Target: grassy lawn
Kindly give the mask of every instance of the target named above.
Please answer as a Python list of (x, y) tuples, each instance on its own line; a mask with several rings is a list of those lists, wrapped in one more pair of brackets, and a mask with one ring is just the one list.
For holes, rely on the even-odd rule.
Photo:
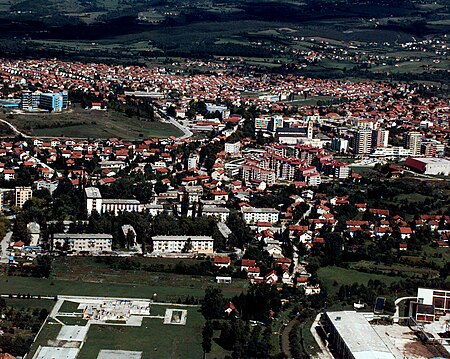
[[(47, 279), (23, 277), (12, 277), (0, 276), (0, 288), (3, 293), (27, 293), (45, 296), (68, 295), (104, 296), (121, 297), (146, 298), (152, 298), (155, 292), (157, 295), (157, 300), (172, 302), (187, 296), (192, 296), (199, 299), (203, 297), (205, 289), (210, 285), (215, 285), (212, 279), (206, 280), (202, 277), (192, 279), (190, 276), (179, 276), (167, 274), (161, 284), (156, 284), (152, 285), (145, 283), (137, 283), (133, 284), (110, 282), (106, 283), (96, 282), (88, 282), (69, 280)], [(235, 282), (232, 286), (221, 287), (225, 296), (239, 295), (244, 288)], [(159, 276), (151, 276), (155, 284), (158, 283)]]
[[(246, 290), (248, 284), (246, 280), (242, 279), (233, 279), (232, 284), (222, 285), (216, 285), (214, 277), (209, 276), (186, 275), (158, 272), (149, 272), (142, 270), (113, 270), (109, 264), (97, 261), (93, 258), (86, 257), (82, 258), (73, 257), (65, 258), (61, 258), (54, 259), (52, 278), (53, 281), (72, 281), (83, 283), (83, 286), (92, 287), (96, 285), (100, 287), (110, 288), (115, 292), (121, 292), (120, 288), (124, 288), (127, 293), (133, 287), (133, 297), (152, 297), (155, 292), (158, 296), (158, 300), (171, 301), (175, 301), (180, 297), (192, 296), (199, 298), (203, 296), (205, 289), (209, 286), (220, 286), (225, 296), (230, 296), (237, 295)], [(144, 258), (134, 258), (133, 261), (138, 261), (141, 265), (158, 264), (175, 265), (181, 261), (177, 259)], [(180, 260), (187, 265), (201, 262), (192, 259)], [(134, 294), (136, 292), (145, 293), (145, 295)], [(113, 286), (117, 285), (117, 291)]]
[(59, 310), (59, 312), (66, 313), (73, 313), (77, 312), (81, 313), (83, 311), (79, 310), (78, 309), (79, 303), (69, 301), (65, 300)]
[(361, 261), (351, 265), (351, 268), (357, 270), (362, 269), (364, 272), (369, 271), (381, 271), (384, 273), (388, 274), (391, 272), (397, 273), (401, 273), (410, 277), (420, 275), (426, 275), (430, 277), (436, 277), (440, 274), (435, 270), (428, 268), (420, 267), (398, 264), (389, 265), (377, 264), (373, 262), (369, 261)]
[(56, 318), (66, 325), (70, 325), (85, 326), (88, 322), (89, 321), (80, 318), (70, 317), (56, 316)]
[(220, 336), (220, 330), (216, 330), (215, 332), (214, 330), (214, 336), (212, 342), (211, 352), (206, 354), (206, 359), (212, 359), (223, 358), (227, 355), (231, 357), (232, 351), (228, 351), (224, 349), (218, 344), (217, 345), (217, 340)]
[(105, 138), (116, 137), (130, 140), (142, 138), (178, 136), (182, 135), (181, 131), (170, 124), (157, 121), (150, 121), (142, 120), (136, 117), (128, 118), (125, 114), (113, 111), (87, 111), (78, 107), (64, 113), (48, 114), (13, 114), (13, 118), (7, 120), (25, 132), (38, 136), (88, 138)]
[(307, 353), (313, 356), (318, 353), (320, 349), (310, 329), (314, 321), (313, 319), (312, 319), (305, 322), (302, 329), (302, 334), (304, 347)]
[[(163, 319), (144, 318), (141, 327), (135, 327), (108, 325), (91, 325), (88, 332), (86, 341), (82, 348), (78, 358), (96, 358), (101, 349), (139, 351), (143, 352), (142, 358), (150, 358), (154, 359), (163, 358), (202, 358), (201, 338), (201, 333), (204, 323), (204, 319), (200, 312), (198, 307), (189, 307), (186, 326), (170, 325), (163, 325)], [(45, 323), (30, 352), (29, 357), (33, 356), (39, 346), (46, 346), (49, 340), (55, 340), (62, 326), (51, 319)], [(76, 318), (58, 317), (58, 319), (69, 325), (85, 325), (86, 322)], [(152, 305), (152, 312), (159, 312), (164, 313), (166, 308), (176, 308), (176, 306), (164, 306)], [(218, 345), (212, 347), (218, 357), (223, 357), (225, 354)]]
[(430, 245), (427, 245), (422, 247), (422, 251), (427, 260), (435, 263), (442, 267), (449, 261), (450, 255), (450, 248), (435, 248)]
[(413, 203), (422, 202), (426, 200), (426, 199), (430, 199), (434, 197), (424, 195), (419, 193), (409, 193), (407, 194), (401, 194), (394, 197), (394, 200), (399, 201), (405, 200), (409, 202), (415, 202)]
[(24, 309), (24, 308), (33, 310), (36, 309), (46, 309), (50, 312), (53, 307), (55, 303), (53, 300), (43, 299), (24, 299), (8, 298), (4, 298), (6, 303), (6, 306), (14, 308), (20, 310)]
[(46, 346), (49, 340), (55, 340), (59, 332), (62, 327), (62, 325), (51, 319), (48, 319), (42, 327), (40, 332), (27, 355), (27, 358), (32, 358), (39, 347), (40, 346)]
[(204, 320), (197, 308), (188, 308), (188, 317), (186, 326), (168, 325), (164, 325), (161, 319), (154, 319), (144, 318), (143, 322), (141, 327), (110, 326), (106, 325), (92, 325), (89, 330), (86, 342), (82, 349), (78, 358), (83, 359), (87, 359), (96, 358), (101, 349), (141, 351), (143, 352), (142, 358), (156, 359), (171, 358), (202, 358), (201, 340), (202, 340), (201, 332), (204, 322)]
[[(319, 278), (323, 284), (330, 295), (336, 295), (341, 285), (351, 285), (355, 283), (367, 285), (370, 279), (375, 280), (379, 280), (388, 285), (393, 283), (402, 279), (401, 277), (390, 276), (378, 274), (374, 274), (361, 272), (353, 269), (345, 269), (340, 267), (333, 266), (323, 267), (318, 270), (318, 274)], [(336, 281), (338, 285), (333, 285)]]

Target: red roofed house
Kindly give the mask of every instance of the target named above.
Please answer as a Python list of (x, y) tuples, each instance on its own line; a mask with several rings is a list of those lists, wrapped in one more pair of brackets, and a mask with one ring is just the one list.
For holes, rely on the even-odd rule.
[(256, 266), (256, 262), (255, 260), (247, 259), (242, 259), (241, 264), (241, 270), (244, 271), (248, 271), (250, 267), (251, 268)]
[(231, 261), (230, 257), (226, 256), (222, 257), (223, 256), (215, 256), (214, 259), (214, 265), (221, 268), (225, 268), (230, 266), (231, 262)]

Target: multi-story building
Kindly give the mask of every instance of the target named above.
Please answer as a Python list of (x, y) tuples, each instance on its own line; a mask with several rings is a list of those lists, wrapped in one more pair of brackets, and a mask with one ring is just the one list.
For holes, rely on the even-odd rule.
[(112, 243), (113, 237), (109, 234), (79, 234), (59, 233), (53, 235), (52, 240), (53, 250), (66, 250), (69, 252), (73, 252), (77, 253), (84, 252), (96, 253), (111, 252), (112, 250)]
[(25, 90), (21, 92), (23, 93), (22, 94), (21, 109), (25, 111), (30, 111), (32, 108), (32, 91), (28, 90)]
[(450, 291), (446, 290), (423, 288), (418, 288), (417, 301), (411, 302), (410, 305), (410, 310), (409, 314), (416, 320), (422, 322), (432, 322), (449, 313), (450, 313)]
[(438, 141), (430, 139), (426, 139), (428, 140), (424, 140), (421, 144), (421, 154), (427, 157), (443, 156), (445, 151), (445, 145), (442, 143)]
[(315, 187), (319, 186), (321, 183), (321, 175), (318, 173), (309, 173), (303, 176), (303, 180), (305, 181), (308, 186)]
[(350, 169), (347, 164), (342, 162), (336, 161), (327, 161), (322, 164), (322, 165), (324, 173), (338, 179), (345, 179), (349, 177), (350, 175)]
[(85, 189), (87, 215), (90, 216), (94, 210), (98, 213), (102, 213), (102, 197), (99, 189), (95, 187), (89, 187)]
[(238, 154), (240, 150), (241, 146), (240, 140), (236, 142), (232, 143), (225, 143), (225, 151), (227, 154), (234, 155)]
[(152, 237), (153, 249), (153, 254), (161, 254), (190, 252), (194, 252), (202, 254), (213, 254), (214, 250), (214, 238), (207, 236), (178, 236), (163, 235), (159, 236)]
[(389, 134), (389, 130), (384, 129), (380, 128), (381, 129), (373, 130), (372, 133), (372, 147), (374, 148), (387, 147), (388, 145)]
[(368, 129), (363, 129), (355, 132), (353, 139), (353, 152), (357, 155), (365, 156), (366, 155), (370, 154), (372, 147), (372, 130)]
[(257, 180), (258, 181), (262, 181), (270, 185), (275, 184), (276, 175), (274, 170), (262, 167), (258, 161), (250, 160), (246, 160), (240, 169), (242, 178), (246, 183)]
[(346, 153), (348, 152), (349, 142), (347, 139), (341, 138), (333, 138), (331, 144), (331, 149), (337, 152), (342, 153)]
[(54, 112), (60, 112), (64, 109), (68, 108), (68, 95), (67, 91), (56, 93), (43, 93), (39, 91), (32, 92), (28, 90), (23, 90), (22, 95), (21, 108), (26, 111), (30, 111), (35, 110), (39, 108)]
[(264, 208), (246, 207), (241, 208), (242, 213), (242, 217), (244, 221), (248, 224), (254, 224), (258, 222), (265, 222), (274, 223), (278, 222), (279, 218), (279, 211), (275, 209), (271, 208)]
[(67, 108), (67, 100), (64, 99), (64, 97), (63, 93), (42, 93), (40, 97), (40, 101), (39, 106), (40, 108), (45, 109), (52, 112), (61, 112), (63, 108)]
[(228, 219), (230, 212), (231, 211), (227, 208), (223, 207), (209, 206), (205, 206), (202, 210), (202, 215), (205, 216), (209, 216), (214, 217), (221, 221), (225, 223)]
[(199, 160), (199, 155), (194, 153), (195, 154), (190, 154), (188, 158), (188, 162), (187, 167), (188, 165), (188, 170), (194, 170), (198, 168)]
[(141, 212), (143, 208), (139, 200), (133, 199), (102, 199), (102, 205), (100, 214), (109, 212), (117, 216), (121, 212)]
[(88, 216), (91, 215), (94, 210), (100, 214), (108, 212), (118, 215), (119, 212), (142, 212), (142, 207), (141, 203), (137, 200), (133, 199), (103, 199), (98, 188), (94, 187), (89, 187), (85, 189), (86, 203), (86, 211)]
[(26, 201), (30, 200), (32, 197), (32, 188), (30, 187), (16, 187), (14, 191), (15, 197), (15, 201), (14, 203), (16, 207), (22, 208)]
[(267, 116), (256, 118), (255, 119), (255, 130), (258, 131), (263, 131), (276, 132), (277, 129), (283, 127), (284, 123), (283, 117), (279, 115), (274, 115), (276, 116)]
[(422, 136), (420, 132), (417, 132), (413, 131), (411, 132), (405, 132), (403, 136), (403, 142), (404, 148), (409, 149), (410, 151), (411, 156), (416, 156), (420, 155), (421, 147), (421, 138)]

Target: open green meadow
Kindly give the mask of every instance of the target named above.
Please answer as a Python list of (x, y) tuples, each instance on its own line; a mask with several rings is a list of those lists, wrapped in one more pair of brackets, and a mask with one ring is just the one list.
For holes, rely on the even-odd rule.
[(76, 107), (73, 109), (62, 113), (46, 114), (14, 114), (8, 118), (8, 121), (23, 131), (32, 135), (38, 136), (59, 137), (90, 138), (108, 138), (115, 137), (130, 140), (145, 138), (159, 137), (164, 138), (171, 136), (179, 136), (183, 133), (171, 124), (158, 121), (148, 121), (134, 117), (130, 118), (124, 114), (110, 110), (106, 111), (89, 111)]
[[(209, 286), (220, 287), (225, 296), (231, 297), (246, 291), (248, 284), (247, 280), (234, 278), (231, 284), (222, 285), (216, 284), (214, 276), (206, 276), (157, 272), (149, 272), (140, 269), (134, 270), (114, 269), (109, 264), (97, 261), (91, 257), (56, 257), (53, 262), (53, 269), (50, 279), (40, 278), (9, 276), (0, 276), (0, 286), (2, 294), (28, 294), (45, 296), (70, 295), (104, 296), (123, 297), (152, 298), (156, 293), (158, 301), (176, 302), (178, 299), (183, 300), (190, 296), (199, 299), (203, 297), (205, 289)], [(157, 264), (162, 263), (160, 258), (133, 258), (140, 264)], [(196, 260), (188, 260), (168, 259), (167, 264), (175, 265), (181, 262), (187, 265), (196, 263)]]
[[(199, 299), (203, 297), (205, 289), (209, 286), (219, 286), (215, 284), (213, 279), (202, 277), (194, 278), (189, 276), (163, 275), (149, 275), (149, 279), (155, 284), (134, 282), (136, 283), (99, 282), (101, 281), (93, 282), (37, 278), (23, 277), (10, 277), (0, 276), (0, 285), (1, 291), (5, 294), (13, 293), (28, 294), (47, 296), (68, 295), (102, 296), (121, 297), (144, 298), (152, 298), (156, 293), (158, 301), (176, 301), (179, 299), (184, 300), (187, 296)], [(242, 282), (235, 283), (228, 286), (223, 285), (219, 287), (223, 290), (225, 295), (239, 295), (244, 289)], [(159, 283), (159, 279), (162, 279), (161, 284), (156, 284)]]
[(352, 269), (347, 269), (335, 266), (321, 267), (317, 272), (320, 280), (329, 294), (332, 295), (336, 295), (341, 285), (351, 285), (355, 283), (367, 285), (369, 280), (379, 280), (388, 285), (393, 283), (402, 279), (401, 277), (391, 276), (380, 274), (367, 273)]

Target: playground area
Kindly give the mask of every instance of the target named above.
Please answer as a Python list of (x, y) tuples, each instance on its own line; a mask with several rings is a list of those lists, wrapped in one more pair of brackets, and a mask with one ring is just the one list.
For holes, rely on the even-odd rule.
[[(201, 355), (201, 343), (199, 339), (203, 322), (198, 306), (176, 304), (156, 303), (146, 299), (138, 299), (59, 296), (54, 306), (37, 337), (27, 358), (34, 359), (81, 359), (85, 358), (112, 359), (138, 359), (171, 357), (176, 358), (183, 358), (186, 352)], [(175, 342), (176, 337), (183, 339)], [(170, 348), (165, 352), (165, 348)]]

